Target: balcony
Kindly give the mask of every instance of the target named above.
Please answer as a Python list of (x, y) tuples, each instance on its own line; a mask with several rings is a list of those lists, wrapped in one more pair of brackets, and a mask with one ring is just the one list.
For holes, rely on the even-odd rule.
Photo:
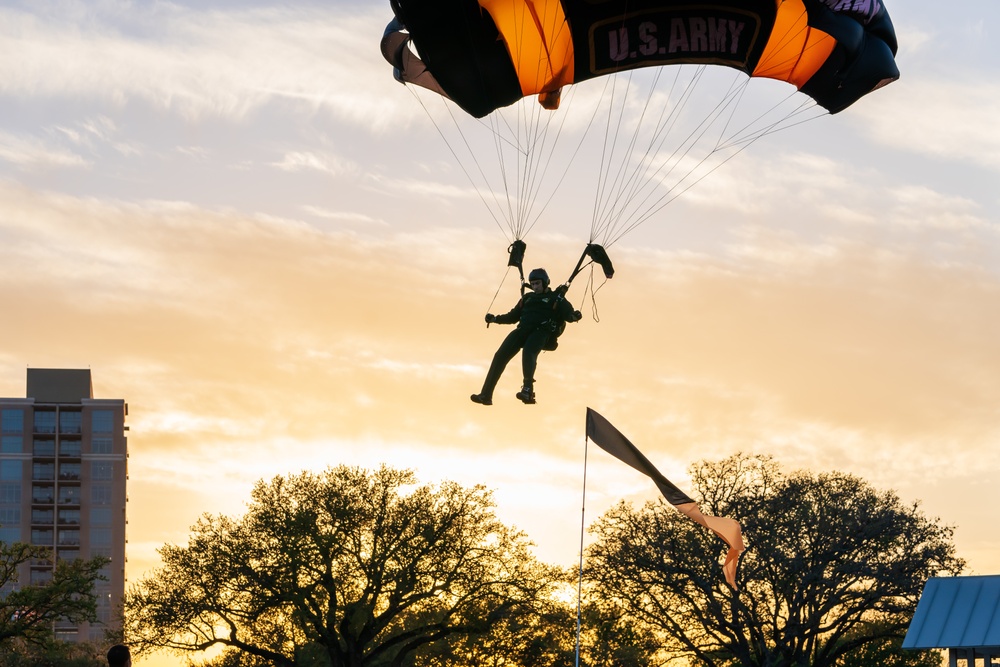
[(80, 537), (79, 530), (60, 530), (58, 537), (58, 545), (60, 548), (65, 547), (79, 547), (80, 543)]
[(38, 440), (36, 439), (33, 444), (33, 456), (36, 458), (55, 458), (55, 440)]
[[(52, 526), (55, 516), (54, 512), (51, 510), (32, 510), (31, 519), (32, 525)], [(51, 496), (49, 496), (49, 504), (51, 504)]]
[(67, 440), (63, 439), (60, 443), (59, 452), (59, 459), (77, 459), (81, 458), (81, 442), (78, 440)]

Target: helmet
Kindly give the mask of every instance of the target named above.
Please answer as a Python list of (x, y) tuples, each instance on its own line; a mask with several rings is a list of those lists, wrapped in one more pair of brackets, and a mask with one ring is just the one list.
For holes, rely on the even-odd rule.
[(545, 269), (541, 268), (537, 268), (532, 270), (529, 274), (528, 278), (529, 282), (533, 280), (540, 280), (543, 282), (543, 286), (547, 288), (550, 282), (549, 277)]

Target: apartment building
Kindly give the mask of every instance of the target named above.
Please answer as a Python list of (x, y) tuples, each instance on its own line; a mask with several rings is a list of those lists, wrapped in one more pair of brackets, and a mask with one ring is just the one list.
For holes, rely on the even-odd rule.
[(57, 623), (54, 629), (57, 637), (69, 641), (98, 640), (115, 621), (115, 611), (124, 593), (125, 574), (127, 451), (127, 405), (123, 399), (94, 398), (90, 369), (27, 369), (26, 397), (0, 399), (0, 542), (19, 541), (52, 548), (53, 560), (36, 560), (23, 566), (17, 585), (38, 584), (51, 579), (55, 561), (102, 555), (112, 560), (102, 573), (108, 581), (97, 582), (98, 623), (88, 624)]

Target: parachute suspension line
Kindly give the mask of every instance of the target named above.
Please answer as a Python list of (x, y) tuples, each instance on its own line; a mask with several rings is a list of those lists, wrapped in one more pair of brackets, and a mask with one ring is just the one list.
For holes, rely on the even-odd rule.
[[(613, 205), (606, 206), (599, 218), (596, 213), (591, 232), (591, 241), (601, 238), (604, 248), (612, 246), (617, 240), (637, 227), (760, 138), (814, 119), (826, 112), (792, 122), (788, 121), (818, 107), (814, 101), (808, 100), (774, 120), (763, 121), (784, 103), (779, 102), (730, 135), (732, 120), (750, 80), (734, 80), (725, 96), (717, 103), (715, 108), (674, 150), (656, 169), (652, 170), (653, 158), (662, 148), (680, 113), (691, 98), (693, 90), (706, 68), (701, 65), (683, 92), (679, 101), (666, 117), (661, 113), (660, 120), (649, 142), (649, 148), (636, 165), (628, 182), (628, 192), (622, 189)], [(697, 146), (702, 142), (705, 133), (724, 118), (724, 126), (715, 141), (715, 145), (692, 166), (685, 167), (686, 173), (664, 193), (654, 199), (656, 192)], [(728, 152), (719, 162), (696, 178), (696, 174), (712, 158), (723, 152)], [(645, 103), (651, 105), (656, 80)], [(795, 95), (794, 91), (786, 98), (785, 103)], [(629, 143), (629, 153), (635, 144)]]
[[(489, 304), (486, 309), (487, 313), (491, 312), (501, 289), (506, 281), (508, 276), (510, 273), (511, 266), (508, 265)], [(523, 275), (522, 273), (521, 288), (522, 297), (524, 292), (523, 283)]]
[[(525, 235), (533, 228), (553, 199), (567, 175), (570, 168), (584, 143), (587, 134), (596, 116), (596, 109), (583, 132), (570, 158), (567, 162), (559, 179), (546, 200), (524, 231)], [(568, 95), (563, 98), (562, 107), (564, 111), (561, 115), (561, 120), (556, 131), (556, 135), (549, 148), (549, 156), (544, 169), (539, 178), (539, 189), (551, 163), (551, 158), (569, 116), (568, 109), (577, 89), (571, 88)]]
[[(563, 98), (561, 108), (562, 113), (558, 114), (543, 110), (540, 106), (527, 99), (516, 102), (513, 109), (501, 109), (478, 121), (480, 125), (493, 135), (495, 148), (505, 187), (510, 188), (511, 177), (510, 154), (515, 154), (517, 160), (527, 160), (530, 155), (535, 161), (528, 161), (531, 177), (521, 189), (528, 194), (518, 198), (525, 206), (523, 212), (514, 213), (512, 206), (508, 206), (509, 214), (507, 219), (514, 239), (523, 239), (542, 216), (553, 200), (586, 140), (586, 136), (596, 118), (597, 110), (592, 115), (556, 182), (551, 188), (543, 202), (538, 206), (542, 188), (549, 179), (548, 175), (555, 161), (556, 150), (570, 115), (568, 111), (571, 107), (577, 90), (571, 87)], [(533, 125), (537, 131), (525, 135), (534, 138), (528, 145), (519, 139), (523, 125)], [(533, 118), (527, 108), (516, 108), (525, 105), (532, 107), (537, 115)], [(508, 204), (511, 197), (508, 190)]]
[[(623, 182), (628, 162), (627, 157), (623, 157), (620, 162), (615, 177), (612, 191), (618, 194), (605, 200), (599, 209), (595, 206), (594, 218), (592, 222), (591, 233), (592, 242), (603, 219), (612, 217), (624, 190)], [(634, 129), (627, 147), (624, 152), (625, 156), (631, 155), (634, 150), (644, 118), (649, 107), (649, 98), (642, 110), (638, 122), (634, 123)], [(625, 101), (623, 100), (622, 109), (618, 116), (614, 141), (612, 143), (612, 154), (608, 160), (609, 167), (613, 159), (618, 135), (624, 119)], [(650, 89), (654, 89), (662, 71), (658, 69), (655, 75), (653, 84)], [(626, 87), (626, 94), (632, 83), (632, 72), (630, 72)], [(632, 182), (638, 171), (636, 167), (626, 182)], [(613, 109), (609, 108), (609, 118)]]
[[(509, 219), (512, 235), (519, 241), (534, 223), (529, 218), (537, 200), (545, 173), (551, 161), (555, 142), (547, 143), (549, 129), (551, 124), (551, 115), (543, 123), (539, 106), (524, 102), (515, 103), (513, 110), (514, 121), (513, 126), (502, 111), (490, 115), (492, 130), (508, 203)], [(512, 43), (517, 46), (524, 42), (520, 38), (528, 27), (535, 25), (535, 18), (524, 4), (515, 22), (521, 35)], [(504, 148), (505, 142), (500, 139), (502, 122), (513, 139), (514, 153), (514, 164), (507, 166)], [(517, 64), (522, 60), (520, 52), (510, 54)], [(540, 62), (539, 71), (545, 66)], [(545, 145), (549, 146), (547, 155)]]
[[(649, 182), (662, 170), (662, 166), (658, 168), (649, 176), (654, 155), (660, 151), (681, 112), (685, 109), (691, 97), (691, 92), (700, 79), (704, 66), (697, 70), (696, 75), (681, 94), (679, 101), (676, 105), (671, 105), (670, 113), (664, 118), (667, 106), (665, 105), (641, 160), (636, 161), (629, 182), (629, 192), (621, 191), (601, 228), (606, 238), (610, 237), (612, 228), (621, 225), (628, 204), (635, 199), (639, 191), (650, 188)], [(651, 103), (655, 93), (657, 77), (650, 86), (643, 113)], [(673, 162), (678, 149), (663, 164), (668, 165)], [(670, 90), (674, 90), (679, 74), (678, 70)], [(631, 151), (631, 146), (622, 159), (624, 164)], [(660, 178), (661, 183), (672, 171), (672, 169)], [(641, 121), (635, 125), (637, 134), (641, 127)]]
[(600, 323), (600, 318), (596, 301), (596, 294), (608, 281), (607, 277), (595, 290), (594, 285), (594, 269), (591, 265), (591, 271), (584, 289), (584, 299), (590, 301), (591, 307), (591, 313), (593, 321)]
[(505, 218), (507, 222), (510, 233), (514, 240), (520, 239), (517, 228), (516, 217), (511, 207), (511, 199), (508, 182), (506, 164), (504, 157), (503, 145), (501, 139), (498, 129), (497, 120), (495, 116), (490, 116), (490, 126), (492, 133), (497, 158), (497, 162), (504, 188), (506, 206), (507, 214)]
[[(754, 142), (763, 137), (813, 120), (829, 113), (825, 110), (820, 108), (816, 102), (808, 98), (802, 101), (797, 107), (775, 121), (769, 122), (759, 129), (753, 129), (756, 124), (760, 122), (798, 93), (794, 90), (783, 100), (776, 103), (769, 109), (763, 112), (755, 119), (750, 121), (728, 139), (727, 143), (719, 146), (720, 150), (728, 149), (745, 142)], [(788, 121), (807, 112), (815, 110), (819, 108), (819, 112), (812, 116), (792, 122)]]
[[(611, 88), (611, 98), (608, 107), (608, 113), (602, 146), (599, 177), (595, 193), (594, 216), (592, 221), (590, 241), (593, 241), (599, 213), (603, 208), (601, 203), (604, 199), (604, 192), (608, 184), (608, 173), (614, 152), (614, 141), (611, 141), (611, 155), (609, 155), (609, 140), (612, 136), (616, 139), (621, 126), (621, 122), (624, 116), (624, 110), (619, 115), (613, 136), (611, 131), (612, 119), (612, 112), (615, 107), (615, 102), (617, 89), (618, 71), (609, 75), (610, 84), (606, 82), (605, 88), (601, 97), (602, 102), (607, 92), (609, 84)], [(633, 71), (629, 71), (628, 80), (626, 84), (626, 94), (628, 83), (632, 81)], [(624, 100), (622, 104), (624, 109)]]
[[(538, 115), (532, 113), (531, 105), (520, 101), (515, 106), (517, 121), (517, 132), (516, 137), (519, 159), (517, 163), (516, 178), (516, 196), (517, 216), (516, 220), (517, 238), (522, 238), (523, 216), (525, 211), (525, 207), (529, 205), (530, 194), (526, 191), (527, 183), (530, 179), (531, 169), (535, 159), (534, 144), (537, 133)], [(520, 45), (524, 43), (526, 5), (522, 5), (518, 22), (518, 32), (516, 53), (511, 51), (511, 56), (516, 68), (521, 59)], [(508, 41), (506, 48), (510, 49), (511, 45)]]
[[(642, 170), (645, 174), (649, 174), (649, 165), (653, 164), (653, 159), (660, 150), (667, 137), (671, 134), (682, 110), (685, 109), (691, 97), (691, 92), (696, 84), (700, 80), (704, 67), (698, 69), (698, 75), (688, 85), (682, 93), (679, 103), (675, 105), (670, 105), (670, 111), (666, 114), (667, 104), (663, 107), (654, 132), (641, 159), (636, 163), (630, 183), (629, 193), (623, 198), (627, 202), (631, 201), (642, 187), (643, 179), (640, 178), (640, 165), (644, 165)], [(644, 107), (644, 113), (652, 103), (657, 85), (660, 69), (649, 90)], [(678, 82), (680, 70), (675, 73), (674, 81), (671, 85), (668, 100)], [(638, 138), (639, 126), (637, 123), (636, 132), (636, 141)]]
[[(443, 140), (457, 162), (462, 169), (473, 188), (484, 204), (497, 226), (506, 234), (504, 227), (470, 172), (465, 166), (464, 162), (459, 157), (452, 144), (420, 97), (411, 86), (406, 86), (410, 91), (434, 126), (439, 135)], [(449, 108), (449, 113), (459, 134), (462, 138), (466, 148), (472, 156), (482, 178), (488, 183), (487, 179), (473, 152), (453, 115)], [(499, 209), (500, 204), (497, 200), (494, 192), (494, 202)], [(447, 102), (444, 107), (447, 108)]]
[[(612, 237), (613, 228), (624, 225), (623, 219), (629, 203), (635, 199), (642, 190), (652, 190), (672, 173), (674, 166), (680, 162), (694, 146), (695, 142), (690, 140), (697, 132), (696, 128), (661, 165), (651, 172), (654, 155), (660, 151), (667, 138), (671, 133), (678, 119), (692, 97), (692, 93), (705, 70), (705, 65), (695, 69), (696, 73), (681, 92), (678, 102), (670, 107), (670, 112), (665, 116), (667, 105), (663, 107), (642, 159), (637, 161), (628, 180), (628, 192), (622, 187), (612, 205), (605, 212), (602, 219), (595, 220), (591, 237), (596, 238), (603, 233), (605, 240)], [(643, 115), (652, 102), (656, 89), (659, 72), (648, 92)], [(636, 124), (636, 137), (622, 158), (623, 168), (628, 159), (642, 126), (641, 122)], [(677, 69), (670, 91), (671, 95), (678, 82), (680, 73)], [(668, 171), (660, 177), (655, 185), (651, 182), (668, 166)], [(619, 114), (624, 115), (624, 99)], [(682, 148), (683, 152), (678, 158), (678, 153)]]
[[(609, 247), (622, 237), (633, 230), (709, 175), (761, 138), (775, 132), (807, 122), (827, 113), (825, 110), (822, 114), (785, 126), (781, 124), (790, 117), (802, 113), (803, 107), (812, 108), (818, 105), (805, 103), (778, 120), (771, 123), (765, 128), (757, 131), (737, 142), (731, 141), (724, 147), (734, 149), (718, 163), (676, 192), (673, 191), (681, 185), (687, 176), (672, 187), (662, 196), (636, 217), (634, 221), (604, 243), (604, 247)], [(713, 155), (715, 151), (701, 159), (688, 175), (692, 173)]]
[(528, 101), (518, 104), (522, 121), (524, 148), (524, 159), (523, 170), (519, 175), (519, 187), (518, 212), (519, 230), (523, 232), (526, 218), (533, 206), (536, 193), (537, 176), (543, 156), (544, 139), (547, 135), (548, 118), (544, 124), (540, 116), (541, 107)]
[(543, 174), (551, 160), (552, 146), (545, 155), (544, 149), (549, 120), (544, 126), (537, 114), (532, 117), (527, 102), (518, 101), (514, 106), (515, 119), (513, 125), (501, 110), (490, 114), (488, 128), (493, 136), (495, 150), (507, 203), (507, 219), (513, 239), (522, 239), (530, 227), (529, 216), (538, 196)]

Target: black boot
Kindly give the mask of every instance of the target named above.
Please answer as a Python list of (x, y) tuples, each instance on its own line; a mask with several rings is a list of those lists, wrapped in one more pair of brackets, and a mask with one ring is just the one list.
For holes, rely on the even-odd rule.
[(470, 397), (473, 402), (481, 405), (485, 405), (487, 406), (492, 405), (492, 397), (482, 394), (474, 394)]
[(516, 394), (516, 398), (527, 404), (535, 404), (536, 402), (532, 384), (525, 384), (520, 391)]

